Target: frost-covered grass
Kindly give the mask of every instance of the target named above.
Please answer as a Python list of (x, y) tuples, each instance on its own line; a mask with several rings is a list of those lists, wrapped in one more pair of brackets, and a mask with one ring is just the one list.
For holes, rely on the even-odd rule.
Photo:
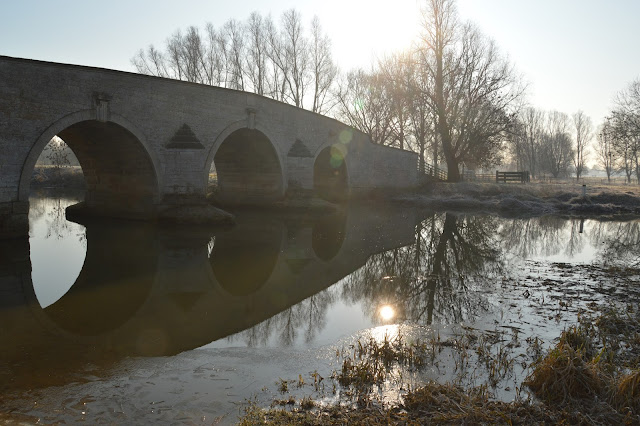
[(528, 183), (524, 184), (514, 183), (502, 184), (485, 182), (431, 183), (424, 186), (414, 193), (401, 195), (395, 198), (402, 202), (427, 207), (434, 210), (442, 210), (466, 212), (468, 211), (494, 213), (509, 217), (536, 216), (548, 214), (562, 214), (588, 216), (631, 216), (640, 215), (640, 185), (625, 185), (587, 184), (584, 197), (582, 184), (569, 181), (561, 183)]

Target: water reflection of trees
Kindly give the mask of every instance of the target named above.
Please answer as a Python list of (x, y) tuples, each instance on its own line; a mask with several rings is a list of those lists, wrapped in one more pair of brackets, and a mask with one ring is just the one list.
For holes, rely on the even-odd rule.
[(458, 322), (471, 318), (488, 306), (474, 297), (469, 297), (474, 285), (492, 282), (502, 269), (502, 261), (495, 237), (498, 225), (497, 218), (485, 216), (481, 217), (459, 216), (448, 213), (435, 215), (421, 223), (416, 229), (416, 241), (413, 245), (372, 256), (365, 266), (349, 277), (343, 291), (343, 296), (352, 301), (364, 300), (370, 316), (375, 317), (378, 307), (385, 304), (392, 305), (395, 309), (397, 317), (414, 322), (430, 324), (435, 321), (444, 322)]
[(636, 267), (640, 266), (640, 222), (636, 221), (630, 222), (600, 222), (592, 229), (590, 237), (593, 245), (601, 244), (600, 251), (601, 258), (604, 263), (609, 265), (629, 267)]
[(84, 227), (66, 220), (66, 208), (71, 205), (77, 203), (80, 199), (76, 196), (67, 196), (55, 194), (54, 196), (48, 196), (43, 196), (31, 197), (30, 202), (29, 218), (32, 224), (43, 220), (46, 230), (45, 239), (52, 238), (58, 240), (64, 239), (74, 234), (82, 244), (86, 247), (86, 239)]
[(559, 217), (546, 216), (542, 217), (504, 221), (499, 228), (499, 236), (505, 252), (525, 259), (536, 255), (553, 256), (562, 253), (571, 259), (583, 251), (587, 243), (599, 249), (600, 256), (595, 260), (610, 264), (621, 266), (640, 266), (640, 223), (636, 221), (629, 222), (589, 221), (579, 218), (568, 219)]
[(329, 308), (336, 300), (336, 293), (334, 289), (330, 288), (308, 298), (251, 328), (232, 336), (231, 340), (239, 339), (244, 341), (250, 347), (267, 345), (272, 337), (276, 337), (279, 344), (285, 346), (293, 345), (302, 332), (305, 343), (312, 342), (319, 331), (325, 327), (327, 320), (327, 312)]
[(555, 254), (559, 251), (562, 244), (561, 233), (566, 223), (564, 219), (549, 216), (541, 218), (515, 219), (510, 221), (506, 221), (501, 225), (499, 235), (503, 245), (504, 249), (510, 253), (522, 258), (526, 258), (536, 254), (551, 255)]

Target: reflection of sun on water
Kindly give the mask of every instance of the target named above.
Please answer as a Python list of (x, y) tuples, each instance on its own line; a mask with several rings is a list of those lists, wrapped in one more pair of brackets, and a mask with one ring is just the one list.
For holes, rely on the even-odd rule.
[(371, 336), (376, 342), (380, 344), (386, 340), (389, 341), (397, 338), (400, 332), (400, 326), (396, 324), (392, 325), (387, 325), (376, 327), (370, 330)]

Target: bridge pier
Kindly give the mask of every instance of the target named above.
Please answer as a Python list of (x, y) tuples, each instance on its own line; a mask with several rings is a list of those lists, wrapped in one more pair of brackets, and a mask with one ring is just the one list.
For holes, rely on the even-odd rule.
[(12, 201), (0, 203), (0, 239), (7, 239), (28, 236), (29, 227), (28, 220), (29, 202)]

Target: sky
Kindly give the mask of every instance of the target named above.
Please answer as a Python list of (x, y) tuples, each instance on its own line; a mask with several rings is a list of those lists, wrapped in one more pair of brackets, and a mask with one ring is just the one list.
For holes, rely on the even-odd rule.
[[(296, 7), (308, 24), (315, 14), (332, 41), (335, 60), (344, 72), (357, 67), (368, 68), (379, 58), (411, 46), (420, 34), (420, 8), (424, 0), (247, 0), (231, 2), (214, 0), (111, 0), (107, 2), (59, 0), (21, 0), (0, 2), (0, 55), (132, 71), (131, 59), (139, 49), (152, 44), (160, 48), (171, 32), (193, 25), (203, 28), (208, 21), (218, 28), (230, 18), (244, 21), (253, 10), (278, 20), (283, 11)], [(483, 33), (494, 40), (501, 50), (511, 61), (527, 86), (527, 100), (530, 105), (545, 110), (557, 110), (571, 114), (581, 109), (599, 125), (613, 105), (615, 94), (633, 80), (640, 77), (640, 26), (636, 23), (640, 15), (640, 0), (457, 0), (460, 19), (475, 23)]]

